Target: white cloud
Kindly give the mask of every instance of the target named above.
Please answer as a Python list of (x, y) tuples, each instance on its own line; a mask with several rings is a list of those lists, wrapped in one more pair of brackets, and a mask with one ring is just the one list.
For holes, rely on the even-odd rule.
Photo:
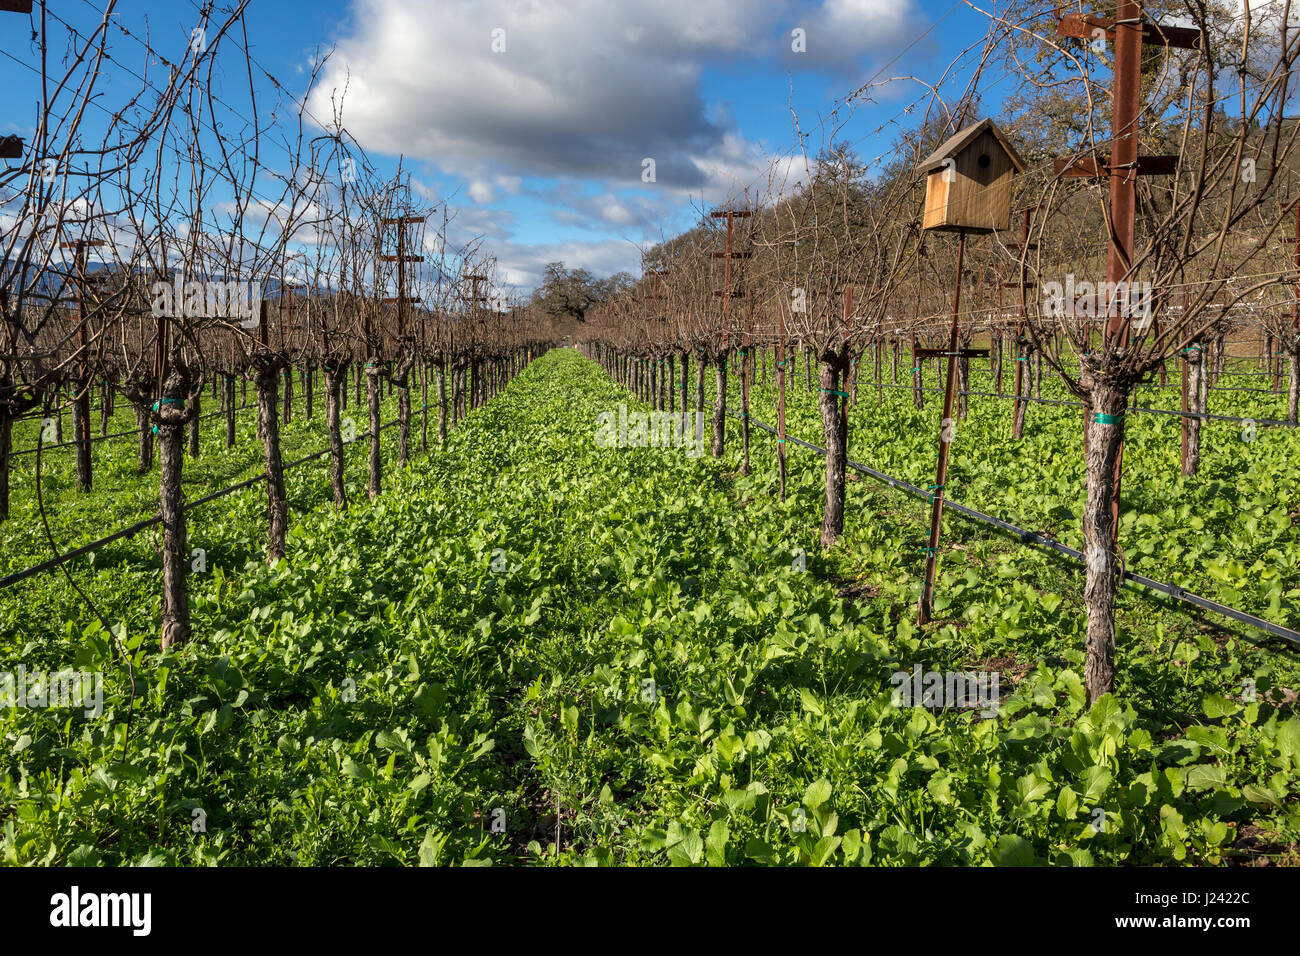
[(461, 206), (453, 209), (448, 227), (448, 241), (453, 247), (463, 245), (473, 239), (478, 238), (497, 240), (507, 238), (515, 223), (515, 214), (509, 210), (468, 207)]
[(637, 246), (624, 240), (607, 239), (596, 241), (580, 241), (534, 244), (507, 242), (493, 244), (492, 251), (497, 257), (500, 276), (503, 282), (521, 288), (529, 288), (540, 282), (546, 264), (555, 261), (578, 264), (597, 275), (605, 275), (625, 270), (640, 274), (641, 253)]
[[(409, 157), (468, 183), (457, 227), (485, 237), (514, 277), (537, 277), (544, 262), (562, 258), (593, 270), (636, 268), (640, 255), (625, 241), (513, 247), (499, 210), (480, 208), (526, 191), (552, 207), (552, 219), (565, 225), (642, 236), (655, 232), (690, 199), (711, 203), (742, 199), (761, 201), (768, 185), (770, 158), (737, 130), (725, 104), (707, 100), (706, 70), (748, 64), (756, 69), (835, 72), (852, 80), (873, 54), (891, 55), (916, 27), (916, 0), (667, 0), (444, 0), (432, 10), (426, 0), (353, 0), (351, 35), (341, 37), (310, 106), (318, 115), (331, 115), (330, 98), (347, 85), (342, 122), (368, 151)], [(790, 30), (799, 25), (808, 31), (808, 54), (791, 55)], [(655, 183), (642, 181), (644, 158), (655, 159)], [(492, 51), (496, 29), (504, 30), (504, 52)]]
[(679, 205), (678, 198), (661, 191), (621, 190), (617, 193), (611, 190), (594, 193), (581, 192), (573, 184), (565, 183), (557, 186), (549, 192), (548, 198), (553, 206), (552, 217), (557, 222), (586, 229), (606, 231), (616, 229), (621, 232), (629, 230), (656, 231)]
[(491, 183), (481, 179), (477, 179), (471, 182), (468, 191), (470, 196), (476, 203), (485, 204), (493, 202), (497, 196)]
[[(354, 0), (355, 34), (341, 39), (311, 106), (327, 116), (330, 95), (347, 84), (343, 122), (368, 149), (417, 157), (454, 174), (480, 176), (486, 162), (506, 176), (573, 177), (639, 185), (644, 157), (655, 158), (658, 186), (697, 193), (717, 186), (709, 171), (734, 162), (736, 147), (723, 116), (711, 116), (701, 85), (704, 68), (738, 60), (767, 61), (777, 57), (786, 69), (846, 69), (873, 51), (887, 50), (913, 22), (914, 0), (830, 0), (814, 9), (790, 0), (663, 0), (613, 3), (605, 0), (453, 0), (439, 4), (435, 16), (424, 0)], [(806, 18), (810, 47), (806, 58), (789, 56), (789, 26)], [(504, 29), (505, 52), (492, 52), (493, 30)], [(479, 202), (490, 187), (476, 183)], [(511, 193), (504, 179), (497, 186)]]

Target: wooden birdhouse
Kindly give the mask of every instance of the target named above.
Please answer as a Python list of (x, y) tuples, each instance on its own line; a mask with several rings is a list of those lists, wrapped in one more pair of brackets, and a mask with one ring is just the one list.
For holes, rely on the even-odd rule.
[(923, 228), (929, 230), (988, 232), (1008, 229), (1010, 224), (1012, 176), (1024, 168), (1023, 162), (1011, 144), (990, 119), (985, 119), (952, 135), (917, 170), (927, 176)]

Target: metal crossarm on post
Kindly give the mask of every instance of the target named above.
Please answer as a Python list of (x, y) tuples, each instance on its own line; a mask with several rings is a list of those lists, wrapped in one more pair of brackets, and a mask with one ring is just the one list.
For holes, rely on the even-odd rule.
[(1120, 2), (1117, 20), (1079, 13), (1067, 13), (1062, 16), (1057, 27), (1057, 35), (1088, 40), (1094, 39), (1096, 29), (1114, 37), (1122, 27), (1140, 27), (1140, 42), (1183, 49), (1200, 49), (1203, 34), (1200, 29), (1163, 25), (1143, 20), (1141, 6), (1134, 11), (1129, 3)]
[(1151, 175), (1174, 175), (1178, 169), (1178, 155), (1154, 155), (1140, 156), (1126, 167), (1111, 164), (1109, 155), (1102, 155), (1098, 157), (1058, 158), (1053, 159), (1054, 174), (1063, 178), (1080, 178), (1103, 179), (1115, 174), (1123, 175), (1126, 169), (1134, 175), (1142, 176)]
[(990, 348), (960, 348), (952, 350), (937, 348), (917, 348), (912, 351), (915, 358), (950, 357), (966, 358), (977, 357), (989, 357), (991, 352)]

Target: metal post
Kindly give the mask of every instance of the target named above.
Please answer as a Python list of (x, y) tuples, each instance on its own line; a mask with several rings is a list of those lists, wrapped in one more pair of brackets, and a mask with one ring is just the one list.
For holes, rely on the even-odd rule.
[[(1115, 283), (1128, 282), (1132, 263), (1135, 225), (1135, 185), (1138, 155), (1138, 122), (1140, 103), (1143, 6), (1141, 0), (1119, 0), (1115, 29), (1115, 64), (1110, 171), (1110, 220), (1111, 240), (1108, 247), (1107, 280), (1111, 289), (1118, 289)], [(1129, 346), (1130, 324), (1127, 307), (1118, 310), (1113, 298), (1109, 303), (1105, 339), (1106, 345), (1121, 348)], [(1112, 505), (1112, 532), (1117, 539), (1123, 468), (1123, 419), (1113, 425), (1120, 433), (1114, 468), (1114, 495)]]
[(961, 283), (965, 236), (965, 229), (958, 229), (958, 239), (952, 321), (949, 339), (949, 351), (943, 410), (941, 420), (941, 440), (936, 471), (936, 484), (931, 500), (931, 517), (924, 578), (918, 606), (917, 624), (922, 626), (930, 620), (933, 607), (933, 593), (937, 570), (937, 559), (951, 436), (950, 426), (955, 396), (955, 382), (958, 340), (958, 319), (960, 312)]

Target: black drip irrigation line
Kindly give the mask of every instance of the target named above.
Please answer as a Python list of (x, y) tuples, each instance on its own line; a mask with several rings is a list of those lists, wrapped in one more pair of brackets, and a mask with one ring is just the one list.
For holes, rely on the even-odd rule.
[[(10, 419), (11, 422), (27, 421), (40, 419), (45, 416), (41, 413), (37, 412), (16, 416)], [(58, 410), (70, 409), (76, 400), (74, 399), (66, 399), (55, 406)], [(291, 365), (290, 367), (296, 370), (302, 371), (306, 371), (306, 366)], [(241, 377), (237, 375), (233, 376), (226, 376), (225, 373), (217, 373), (218, 375), (239, 380)], [(246, 402), (240, 409), (251, 406), (253, 403)], [(321, 367), (317, 365), (312, 365), (311, 370), (315, 371)], [(207, 383), (205, 382), (204, 392), (207, 391)], [(92, 413), (98, 410), (97, 407), (92, 409)], [(131, 434), (134, 432), (127, 432), (119, 434)], [(120, 386), (112, 386), (116, 389), (120, 389)], [(116, 437), (111, 435), (106, 437)], [(48, 448), (53, 446), (45, 446)]]
[(1300, 427), (1295, 423), (1279, 420), (1246, 418), (1235, 416), (1227, 416), (1209, 413), (1200, 414), (1175, 410), (1133, 407), (1128, 410), (1143, 413), (1171, 415), (1181, 417), (1233, 422), (1238, 423), (1250, 423), (1261, 426), (1269, 427), (1292, 428)]
[[(1211, 393), (1218, 391), (1245, 391), (1280, 396), (1285, 393), (1280, 389), (1239, 386), (1207, 385), (1207, 391)], [(1150, 383), (1141, 384), (1138, 388), (1159, 389), (1181, 388), (1181, 382), (1171, 382), (1166, 384)], [(1266, 372), (1226, 372), (1220, 373), (1220, 378), (1231, 374), (1240, 375), (1266, 375), (1271, 374)], [(1061, 375), (1055, 369), (1044, 369), (1043, 374), (1047, 377), (1060, 379)], [(1077, 373), (1077, 369), (1070, 370)]]
[[(1282, 392), (1271, 389), (1259, 388), (1240, 386), (1221, 386), (1217, 385), (1212, 387), (1207, 387), (1207, 392), (1226, 391), (1237, 391), (1272, 394), (1281, 396)], [(1170, 388), (1181, 387), (1181, 383), (1172, 383), (1165, 385), (1143, 385), (1142, 388)]]
[[(36, 565), (0, 578), (0, 589), (4, 588), (38, 574), (57, 567), (69, 560), (79, 557), (124, 537), (130, 537), (160, 523), (160, 516), (155, 516), (136, 523), (126, 528)], [(262, 472), (253, 477), (183, 505), (181, 510), (186, 511), (254, 485), (266, 479), (266, 473)], [(328, 448), (281, 466), (285, 470), (310, 462), (330, 453)], [(381, 432), (401, 422), (397, 419), (379, 427)], [(370, 436), (371, 432), (367, 431), (353, 441)]]
[[(1216, 385), (1207, 385), (1207, 391), (1211, 392), (1220, 391), (1242, 391), (1263, 393), (1277, 395), (1284, 394), (1280, 389), (1247, 387), (1248, 386), (1228, 386), (1214, 384)], [(1146, 383), (1139, 386), (1139, 388), (1160, 389), (1181, 388), (1181, 382), (1169, 382), (1164, 384), (1154, 383)], [(1229, 375), (1266, 375), (1271, 374), (1266, 372), (1232, 372), (1224, 370), (1218, 377), (1225, 377)], [(1054, 369), (1044, 369), (1045, 376), (1060, 379), (1061, 375)], [(1078, 374), (1078, 369), (1069, 370)]]
[[(1207, 385), (1207, 391), (1211, 393), (1218, 391), (1243, 391), (1282, 396), (1286, 393), (1280, 389), (1237, 386)], [(1135, 387), (1142, 389), (1161, 389), (1180, 388), (1182, 383), (1176, 382), (1163, 384), (1153, 383), (1142, 384)], [(886, 387), (901, 388), (910, 388), (910, 385), (873, 382), (857, 382), (861, 386), (876, 386), (882, 384)], [(1268, 372), (1233, 372), (1225, 370), (1219, 377), (1225, 377), (1229, 375), (1256, 375), (1263, 376), (1272, 374)], [(1043, 372), (1044, 376), (1058, 379), (1062, 376), (1054, 369), (1045, 368)], [(943, 391), (943, 390), (925, 386), (925, 390)], [(964, 394), (994, 394), (992, 393), (960, 393)], [(1076, 373), (1080, 370), (1073, 368), (1069, 370)], [(764, 365), (765, 369), (769, 366)]]
[[(1160, 581), (1125, 570), (1123, 579), (1163, 594), (1178, 601), (1225, 616), (1238, 622), (1291, 642), (1300, 646), (1300, 632), (1278, 625), (1256, 616), (1195, 594), (1177, 585)], [(1021, 543), (1037, 545), (1066, 557), (1080, 565), (1085, 564), (1083, 553), (1046, 536), (1021, 528), (1003, 520), (944, 498), (944, 507), (955, 511), (973, 520), (993, 526), (1017, 538)], [(927, 500), (931, 499), (931, 493), (858, 462), (846, 459), (848, 466), (891, 486)], [(787, 434), (787, 441), (804, 447), (825, 456), (826, 449)], [(774, 435), (778, 434), (777, 430), (759, 420), (749, 417), (751, 423)], [(730, 414), (740, 418), (740, 414), (728, 408)]]
[[(99, 436), (94, 436), (89, 440), (91, 444), (101, 441), (138, 434), (145, 429), (137, 428), (131, 430)], [(74, 439), (73, 441), (54, 444), (42, 444), (40, 448), (44, 451), (73, 447), (79, 443)], [(36, 449), (23, 449), (10, 452), (10, 459), (26, 455), (35, 454)], [(200, 421), (219, 416), (225, 416), (227, 411), (223, 409), (215, 412), (207, 413), (198, 417)], [(257, 406), (254, 402), (246, 402), (236, 408), (236, 412)]]
[[(1207, 386), (1207, 392), (1211, 393), (1225, 391), (1249, 392), (1279, 396), (1284, 396), (1284, 391), (1265, 388), (1259, 388), (1240, 386)], [(1136, 387), (1146, 389), (1170, 389), (1181, 388), (1181, 382), (1174, 382), (1165, 384), (1151, 383), (1146, 383)], [(1060, 375), (1053, 375), (1049, 377), (1060, 379)]]
[[(1265, 427), (1298, 428), (1300, 424), (1279, 420), (1230, 416), (1208, 413), (1201, 414), (1179, 410), (1150, 408), (1130, 406), (1128, 412), (1170, 415), (1181, 417), (1244, 423), (1248, 422)], [(1084, 404), (1076, 401), (1044, 399), (1027, 396), (1020, 396), (1021, 401), (1052, 405), (1082, 408)], [(957, 390), (958, 395), (999, 398), (1005, 400), (1016, 400), (1016, 395), (1007, 393), (1000, 395), (993, 392)], [(906, 389), (914, 389), (913, 385), (871, 382), (867, 383), (858, 382), (857, 386), (865, 390), (875, 387)], [(943, 389), (933, 386), (922, 386), (920, 390), (928, 392), (942, 392)]]

